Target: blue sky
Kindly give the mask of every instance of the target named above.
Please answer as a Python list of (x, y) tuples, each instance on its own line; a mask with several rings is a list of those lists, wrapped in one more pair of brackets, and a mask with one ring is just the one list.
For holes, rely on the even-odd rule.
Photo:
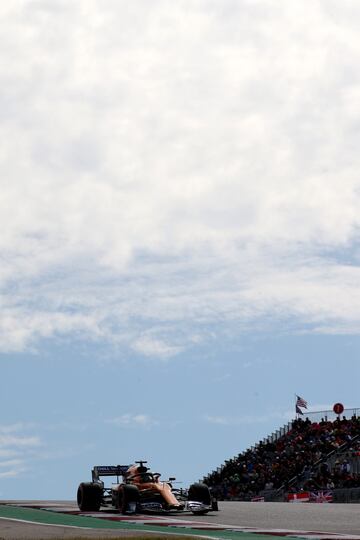
[(2, 20), (0, 92), (1, 137), (0, 334), (0, 498), (73, 498), (79, 482), (87, 479), (94, 464), (123, 464), (147, 458), (153, 468), (188, 485), (286, 423), (293, 416), (295, 392), (305, 398), (313, 411), (329, 408), (339, 400), (348, 408), (358, 407), (360, 312), (359, 273), (359, 175), (360, 77), (358, 73), (360, 5), (354, 0), (299, 2), (284, 0), (183, 0), (178, 2), (103, 0), (19, 0), (0, 7)]

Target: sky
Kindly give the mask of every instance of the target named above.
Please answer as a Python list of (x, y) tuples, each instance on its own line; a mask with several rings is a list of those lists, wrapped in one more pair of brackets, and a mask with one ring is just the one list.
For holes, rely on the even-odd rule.
[(360, 151), (360, 36), (360, 5), (358, 1), (220, 0), (14, 0), (0, 4), (0, 308), (0, 499), (74, 499), (79, 482), (88, 481), (93, 465), (129, 464), (142, 458), (165, 479), (174, 475), (184, 488), (294, 419), (294, 394), (307, 399), (310, 411), (327, 410), (340, 401), (347, 408), (360, 407), (358, 395), (360, 334)]

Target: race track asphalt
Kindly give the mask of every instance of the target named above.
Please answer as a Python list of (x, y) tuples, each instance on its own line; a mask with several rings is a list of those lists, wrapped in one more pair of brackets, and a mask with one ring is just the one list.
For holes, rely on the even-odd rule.
[(360, 504), (317, 504), (301, 503), (297, 504), (285, 503), (219, 502), (220, 512), (203, 516), (195, 517), (195, 520), (204, 521), (214, 521), (218, 523), (250, 527), (258, 527), (266, 529), (278, 529), (318, 531), (360, 535)]
[[(204, 516), (180, 515), (176, 516), (176, 520), (213, 524), (255, 528), (265, 531), (273, 529), (290, 532), (294, 531), (332, 533), (360, 537), (360, 505), (354, 504), (305, 504), (271, 503), (219, 502), (219, 511)], [(80, 529), (68, 527), (22, 523), (0, 519), (0, 540), (19, 540), (86, 537), (91, 538), (105, 537), (114, 538), (139, 535), (144, 536), (144, 532), (138, 533), (134, 531), (101, 529), (102, 530)], [(43, 506), (52, 505), (55, 501), (42, 501)], [(76, 504), (66, 501), (66, 505), (76, 508)], [(186, 530), (179, 529), (178, 534), (186, 533)], [(9, 503), (19, 504), (19, 501), (5, 501)], [(322, 538), (330, 538), (326, 534)], [(25, 501), (28, 506), (29, 501)]]

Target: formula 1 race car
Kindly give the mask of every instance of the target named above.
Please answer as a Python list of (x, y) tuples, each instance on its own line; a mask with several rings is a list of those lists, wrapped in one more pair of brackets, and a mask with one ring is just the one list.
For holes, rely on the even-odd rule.
[[(194, 514), (205, 514), (212, 510), (217, 510), (217, 501), (213, 499), (207, 485), (200, 483), (193, 483), (189, 489), (177, 489), (172, 487), (175, 477), (165, 481), (160, 481), (160, 473), (152, 473), (145, 465), (147, 461), (137, 461), (134, 465), (96, 466), (92, 469), (92, 482), (80, 484), (77, 493), (77, 503), (81, 511), (99, 511), (101, 507), (114, 508), (123, 514), (148, 511), (155, 512), (177, 512), (190, 511)], [(100, 477), (116, 476), (116, 483), (112, 483), (111, 487), (105, 487)], [(122, 477), (121, 483), (118, 478)]]

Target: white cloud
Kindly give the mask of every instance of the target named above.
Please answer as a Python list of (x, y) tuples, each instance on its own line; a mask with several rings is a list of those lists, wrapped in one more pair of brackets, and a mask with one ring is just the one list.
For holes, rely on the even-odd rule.
[(13, 447), (17, 448), (26, 447), (35, 447), (40, 445), (40, 439), (36, 436), (20, 436), (4, 435), (0, 435), (0, 447)]
[(206, 421), (212, 424), (224, 425), (228, 425), (234, 422), (233, 421), (233, 420), (223, 416), (206, 416)]
[(291, 330), (325, 332), (360, 332), (358, 231), (360, 198), (358, 140), (360, 86), (355, 75), (360, 51), (358, 3), (350, 0), (346, 6), (323, 0), (295, 6), (290, 2), (186, 0), (180, 3), (148, 2), (81, 0), (75, 3), (43, 1), (19, 2), (0, 8), (4, 27), (1, 46), (0, 115), (2, 197), (0, 203), (0, 288), (2, 307), (0, 317), (0, 351), (25, 351), (42, 339), (67, 336), (109, 341), (149, 356), (165, 358), (213, 339), (226, 328), (229, 333), (269, 322), (291, 320)]
[(24, 472), (25, 472), (26, 469), (24, 468), (17, 468), (15, 469), (11, 469), (7, 471), (3, 472), (0, 472), (0, 478), (13, 478), (18, 476)]
[(159, 339), (155, 339), (150, 336), (142, 336), (134, 342), (132, 346), (134, 350), (141, 353), (146, 356), (154, 356), (158, 358), (168, 358), (177, 354), (182, 350), (181, 347), (177, 347), (172, 345), (168, 345), (163, 341)]
[(9, 467), (22, 465), (23, 463), (23, 461), (18, 459), (14, 459), (12, 460), (0, 461), (0, 468), (5, 467)]
[(106, 420), (106, 423), (121, 427), (139, 427), (147, 429), (155, 425), (158, 425), (158, 421), (145, 414), (124, 413), (123, 415)]
[(231, 426), (248, 425), (258, 423), (266, 423), (273, 420), (289, 421), (295, 417), (295, 413), (290, 413), (289, 415), (282, 413), (269, 413), (271, 414), (259, 415), (250, 415), (232, 416), (210, 415), (206, 415), (204, 418), (205, 421), (211, 424), (226, 426)]
[(15, 432), (22, 428), (24, 424), (20, 423), (13, 423), (15, 424), (4, 425), (0, 425), (0, 433), (6, 434)]
[(18, 450), (10, 449), (0, 449), (0, 458), (8, 458), (16, 456), (20, 455)]
[(41, 447), (41, 442), (39, 437), (35, 435), (27, 435), (23, 432), (31, 428), (31, 424), (27, 424), (22, 422), (5, 425), (0, 425), (0, 478), (10, 478), (17, 477), (28, 469), (29, 456), (32, 451)]

